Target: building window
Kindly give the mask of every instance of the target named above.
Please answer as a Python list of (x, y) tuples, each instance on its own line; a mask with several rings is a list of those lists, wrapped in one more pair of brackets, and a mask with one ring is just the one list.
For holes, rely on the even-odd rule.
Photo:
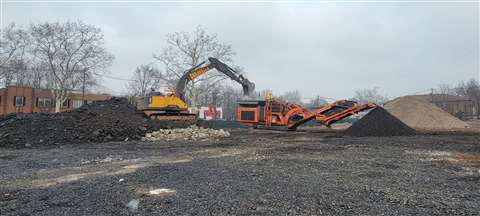
[(70, 108), (70, 99), (67, 99), (63, 102), (62, 107), (65, 108)]
[(82, 106), (83, 104), (83, 100), (73, 100), (72, 103), (72, 107), (74, 108), (78, 108)]
[(19, 107), (23, 107), (24, 105), (24, 101), (25, 97), (23, 96), (14, 96), (14, 106)]
[(52, 105), (52, 99), (50, 98), (37, 98), (37, 107), (42, 108), (50, 108)]

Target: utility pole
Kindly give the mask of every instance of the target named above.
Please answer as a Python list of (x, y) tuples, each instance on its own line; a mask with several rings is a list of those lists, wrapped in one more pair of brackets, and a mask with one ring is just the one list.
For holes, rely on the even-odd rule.
[(83, 72), (83, 78), (82, 93), (82, 103), (85, 103), (85, 89), (86, 79), (86, 75), (87, 69), (84, 69)]

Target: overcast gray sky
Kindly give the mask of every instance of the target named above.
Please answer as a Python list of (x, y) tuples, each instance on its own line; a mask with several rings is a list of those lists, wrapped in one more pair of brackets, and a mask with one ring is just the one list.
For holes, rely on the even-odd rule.
[[(310, 2), (296, 3), (180, 3), (156, 3), (152, 1), (113, 3), (80, 3), (24, 2), (3, 0), (3, 23), (16, 22), (27, 26), (30, 22), (45, 21), (80, 20), (103, 28), (108, 48), (116, 57), (110, 76), (130, 78), (136, 66), (153, 61), (152, 53), (158, 53), (165, 44), (165, 34), (177, 31), (192, 31), (198, 24), (206, 27), (209, 32), (218, 34), (220, 40), (231, 45), (237, 54), (234, 58), (235, 63), (245, 69), (248, 78), (256, 83), (257, 89), (271, 88), (276, 94), (291, 90), (298, 90), (306, 97), (317, 95), (333, 98), (350, 98), (357, 89), (379, 87), (381, 92), (391, 97), (420, 92), (444, 83), (452, 84), (471, 78), (479, 78), (479, 3), (474, 1), (451, 3), (314, 3)], [(124, 92), (125, 81), (113, 80), (105, 78), (104, 83), (111, 91)]]

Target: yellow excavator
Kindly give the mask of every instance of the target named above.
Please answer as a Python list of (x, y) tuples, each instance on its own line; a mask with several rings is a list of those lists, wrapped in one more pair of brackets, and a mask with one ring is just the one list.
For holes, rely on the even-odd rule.
[(194, 67), (186, 71), (179, 80), (173, 93), (167, 94), (163, 94), (159, 92), (153, 92), (148, 95), (146, 99), (146, 107), (142, 110), (149, 118), (153, 119), (171, 121), (175, 121), (194, 122), (196, 119), (196, 114), (189, 112), (187, 103), (185, 101), (185, 92), (187, 84), (191, 81), (194, 80), (212, 69), (215, 69), (242, 85), (244, 95), (249, 95), (254, 91), (255, 85), (247, 79), (227, 65), (215, 58), (208, 58), (209, 63), (205, 66), (205, 61)]

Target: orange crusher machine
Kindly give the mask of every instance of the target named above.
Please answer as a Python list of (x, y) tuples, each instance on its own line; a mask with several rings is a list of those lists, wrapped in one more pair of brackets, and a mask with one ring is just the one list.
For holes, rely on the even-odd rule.
[(237, 121), (246, 125), (252, 126), (255, 128), (274, 129), (285, 130), (296, 130), (297, 127), (313, 119), (322, 124), (328, 127), (335, 122), (362, 111), (374, 108), (378, 106), (373, 103), (361, 104), (357, 102), (348, 100), (340, 100), (323, 106), (314, 111), (310, 111), (298, 104), (292, 103), (287, 103), (279, 99), (268, 98), (265, 100), (243, 100), (237, 101), (238, 105), (237, 112)]

